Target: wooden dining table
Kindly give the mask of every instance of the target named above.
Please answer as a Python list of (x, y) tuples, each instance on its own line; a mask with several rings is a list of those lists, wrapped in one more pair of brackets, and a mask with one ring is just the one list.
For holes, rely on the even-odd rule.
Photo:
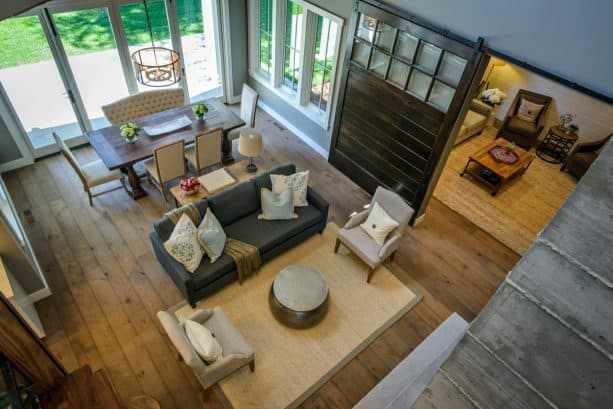
[(129, 144), (120, 133), (119, 126), (111, 126), (88, 132), (87, 136), (91, 145), (99, 155), (103, 162), (109, 170), (121, 169), (127, 179), (128, 192), (132, 198), (137, 199), (146, 195), (134, 167), (136, 163), (153, 156), (154, 150), (165, 145), (182, 140), (187, 144), (194, 142), (196, 136), (219, 127), (223, 128), (222, 149), (222, 160), (225, 165), (234, 162), (232, 154), (232, 146), (227, 134), (231, 130), (245, 125), (244, 121), (217, 98), (212, 98), (203, 101), (209, 109), (203, 122), (198, 120), (192, 109), (193, 104), (167, 110), (131, 121), (141, 127), (159, 125), (186, 116), (192, 120), (191, 125), (168, 133), (156, 136), (147, 135), (144, 129), (140, 132), (136, 141)]

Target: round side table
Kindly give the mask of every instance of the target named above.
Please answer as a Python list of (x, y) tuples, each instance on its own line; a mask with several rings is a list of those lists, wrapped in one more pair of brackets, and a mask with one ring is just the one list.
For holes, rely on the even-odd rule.
[(549, 130), (547, 134), (535, 151), (538, 157), (547, 162), (554, 164), (558, 164), (563, 162), (571, 148), (578, 139), (578, 135), (574, 133), (571, 133), (557, 126), (553, 126)]

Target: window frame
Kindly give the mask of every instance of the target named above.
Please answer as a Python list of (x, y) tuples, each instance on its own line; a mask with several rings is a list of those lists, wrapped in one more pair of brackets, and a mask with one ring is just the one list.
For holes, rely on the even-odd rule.
[[(338, 89), (336, 80), (345, 50), (341, 45), (344, 31), (344, 19), (333, 14), (304, 0), (291, 0), (303, 7), (305, 14), (305, 20), (302, 28), (301, 57), (297, 92), (292, 92), (284, 83), (285, 29), (287, 6), (287, 0), (273, 0), (272, 55), (273, 64), (272, 75), (268, 75), (259, 68), (259, 14), (260, 0), (249, 0), (249, 73), (252, 78), (323, 128), (329, 130), (331, 125), (331, 114)], [(322, 16), (337, 25), (334, 51), (334, 60), (331, 71), (329, 97), (325, 112), (309, 100), (312, 86), (313, 68), (315, 60), (315, 46), (317, 31), (317, 16)]]

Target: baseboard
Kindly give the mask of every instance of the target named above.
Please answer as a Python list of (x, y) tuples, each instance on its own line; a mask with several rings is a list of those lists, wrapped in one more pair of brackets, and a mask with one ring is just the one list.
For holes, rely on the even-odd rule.
[(25, 158), (21, 158), (15, 160), (4, 163), (0, 165), (0, 173), (4, 173), (10, 171), (23, 167), (27, 166), (32, 164), (34, 162)]
[(229, 104), (235, 104), (240, 102), (241, 100), (241, 95), (233, 95), (235, 96), (230, 96), (226, 97), (226, 103)]
[(305, 143), (323, 157), (327, 160), (329, 155), (329, 152), (304, 133), (289, 122), (272, 108), (259, 100), (258, 102), (258, 106), (276, 120), (301, 139)]
[(50, 289), (47, 287), (45, 287), (28, 295), (28, 300), (33, 303), (35, 303), (50, 296), (52, 294)]
[(413, 227), (417, 226), (419, 224), (423, 221), (425, 217), (425, 213), (416, 218), (413, 224)]

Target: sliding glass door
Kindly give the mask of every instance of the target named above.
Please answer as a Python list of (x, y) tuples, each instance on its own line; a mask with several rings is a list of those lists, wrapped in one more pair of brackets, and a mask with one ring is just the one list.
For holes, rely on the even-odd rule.
[(84, 106), (85, 113), (92, 129), (98, 129), (110, 125), (102, 113), (101, 106), (129, 95), (107, 8), (96, 8), (85, 10), (61, 12), (52, 14), (54, 26), (58, 34)]
[(54, 131), (71, 145), (86, 143), (86, 132), (110, 125), (101, 111), (102, 106), (131, 94), (155, 89), (138, 83), (130, 57), (137, 50), (151, 45), (151, 33), (155, 45), (174, 49), (180, 52), (183, 77), (174, 87), (183, 87), (192, 101), (223, 95), (218, 14), (218, 0), (149, 0), (145, 2), (134, 0), (64, 0), (46, 3), (22, 16), (0, 21), (0, 82), (7, 94), (0, 93), (3, 103), (11, 107), (9, 114), (25, 130), (12, 137), (27, 140), (35, 158), (57, 151), (52, 135)]
[(25, 132), (30, 145), (34, 152), (54, 143), (52, 133), (56, 133), (63, 139), (69, 141), (82, 135), (82, 131), (75, 112), (76, 108), (74, 98), (61, 75), (53, 53), (38, 16), (28, 16), (7, 19), (0, 22), (0, 81)]

